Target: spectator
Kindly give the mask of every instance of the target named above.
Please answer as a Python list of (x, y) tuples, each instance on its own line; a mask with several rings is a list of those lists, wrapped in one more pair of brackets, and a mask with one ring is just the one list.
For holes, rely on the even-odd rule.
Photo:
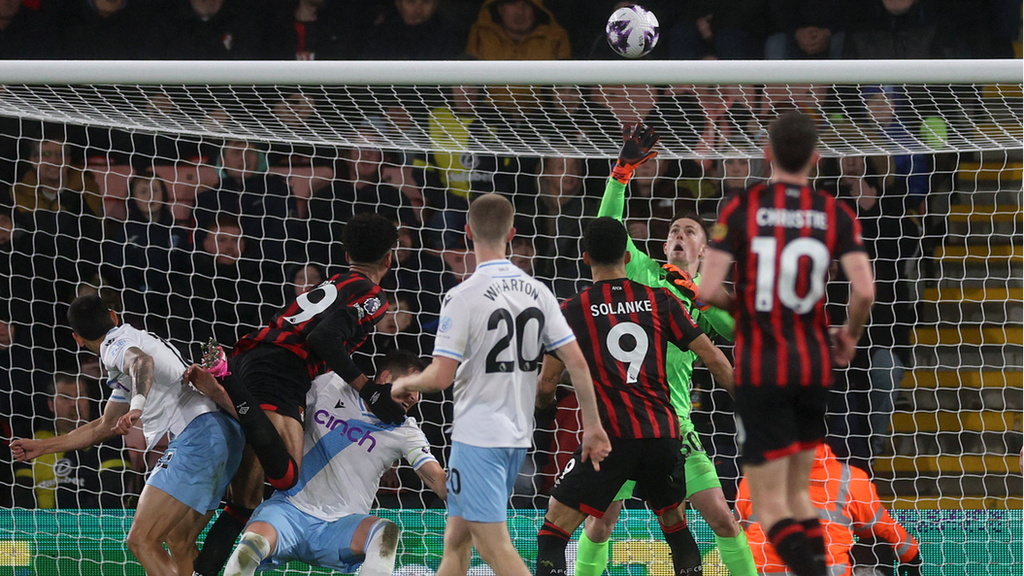
[[(900, 114), (901, 110), (904, 106), (905, 96), (892, 86), (880, 85), (869, 85), (861, 87), (861, 97), (868, 119), (860, 128), (874, 144), (890, 148), (900, 148), (913, 145), (915, 140)], [(919, 210), (930, 190), (930, 178), (931, 170), (929, 157), (924, 154), (895, 154), (887, 157), (891, 165), (883, 173), (887, 175), (885, 184), (888, 188), (894, 186), (899, 189), (893, 192), (907, 195), (909, 204)]]
[(440, 310), (441, 296), (456, 284), (455, 279), (445, 272), (445, 266), (442, 260), (432, 251), (421, 247), (416, 231), (407, 225), (396, 221), (398, 227), (399, 239), (394, 265), (382, 282), (383, 286), (395, 289), (409, 301), (412, 307), (418, 310), (421, 316), (421, 324), (426, 327), (436, 323), (436, 316)]
[(227, 215), (221, 215), (204, 230), (203, 241), (195, 252), (176, 250), (172, 257), (171, 285), (174, 290), (170, 298), (169, 332), (173, 339), (184, 344), (180, 348), (189, 350), (188, 358), (202, 357), (201, 346), (212, 337), (221, 343), (235, 342), (242, 336), (266, 323), (273, 314), (282, 307), (284, 301), (282, 287), (278, 281), (268, 281), (263, 267), (255, 260), (244, 257), (247, 241), (237, 220)]
[(117, 59), (126, 60), (139, 58), (144, 35), (149, 29), (144, 25), (148, 14), (144, 14), (145, 4), (126, 0), (74, 0), (67, 16), (67, 20), (61, 32), (61, 47), (63, 57), (68, 59), (107, 60)]
[(286, 287), (285, 306), (291, 304), (301, 294), (315, 287), (328, 278), (323, 267), (317, 264), (312, 263), (308, 263), (304, 265), (293, 265), (286, 272)]
[(736, 59), (751, 60), (762, 59), (764, 55), (762, 30), (765, 16), (766, 0), (741, 0), (725, 6), (709, 0), (700, 0), (686, 5), (680, 18), (671, 28), (662, 28), (667, 31), (670, 58), (692, 60), (713, 58), (732, 60)]
[(567, 59), (572, 56), (568, 34), (555, 20), (551, 12), (544, 7), (540, 0), (484, 0), (477, 20), (470, 30), (466, 52), (477, 59), (486, 60), (544, 60)]
[(827, 58), (836, 59), (842, 57), (845, 32), (842, 25), (848, 21), (844, 0), (768, 0), (768, 7), (774, 27), (765, 44), (765, 58), (770, 60), (779, 59), (816, 59)]
[(385, 16), (384, 20), (374, 28), (368, 36), (362, 57), (366, 59), (397, 60), (440, 60), (453, 59), (462, 54), (465, 46), (465, 38), (441, 15), (436, 12), (442, 0), (395, 0), (396, 13)]
[(871, 0), (858, 3), (859, 9), (854, 25), (848, 34), (843, 57), (869, 59), (922, 59), (944, 57), (965, 57), (970, 50), (969, 41), (963, 34), (954, 37), (949, 25), (944, 26), (945, 30), (940, 30), (940, 19), (944, 9), (933, 10), (929, 7), (937, 7), (936, 2), (928, 5), (917, 0)]
[(576, 281), (589, 277), (589, 271), (582, 262), (581, 242), (583, 229), (589, 220), (597, 214), (599, 201), (586, 195), (584, 189), (583, 160), (576, 158), (555, 158), (544, 159), (538, 181), (537, 225), (539, 252), (543, 257), (538, 259), (538, 276), (553, 280), (555, 296), (566, 298), (576, 294), (581, 288)]
[(296, 203), (286, 180), (282, 175), (267, 173), (265, 156), (255, 145), (239, 140), (227, 140), (221, 149), (220, 158), (220, 181), (216, 186), (197, 195), (195, 208), (193, 213), (197, 228), (194, 242), (198, 247), (204, 243), (203, 233), (217, 216), (222, 213), (237, 218), (246, 237), (254, 241), (252, 256), (265, 261), (284, 262), (286, 258), (287, 220), (296, 210)]
[(509, 258), (512, 263), (530, 276), (534, 276), (534, 263), (536, 255), (536, 250), (532, 239), (522, 236), (517, 235), (511, 242), (511, 254)]
[(37, 10), (24, 6), (22, 0), (0, 0), (0, 59), (43, 59), (56, 57), (58, 44), (53, 24)]
[(454, 86), (444, 92), (445, 104), (431, 109), (428, 120), (428, 134), (438, 150), (415, 162), (425, 169), (425, 183), (423, 193), (427, 209), (427, 234), (424, 240), (429, 247), (441, 250), (466, 246), (461, 237), (465, 224), (469, 201), (473, 195), (491, 192), (513, 192), (516, 184), (508, 172), (499, 170), (503, 160), (492, 155), (469, 152), (462, 153), (454, 150), (468, 150), (481, 147), (497, 147), (498, 139), (495, 133), (478, 112), (483, 99), (478, 86)]
[(264, 29), (265, 23), (260, 20), (260, 15), (266, 15), (268, 7), (262, 5), (254, 6), (241, 0), (170, 0), (165, 6), (155, 12), (156, 19), (156, 29), (147, 47), (148, 55), (158, 58), (176, 60), (244, 60), (268, 58), (292, 59), (293, 55), (282, 48), (283, 44), (273, 42)]
[[(883, 507), (874, 485), (865, 472), (840, 462), (825, 443), (818, 446), (810, 478), (810, 493), (813, 504), (818, 510), (826, 547), (826, 561), (832, 573), (849, 573), (851, 548), (854, 542), (854, 535), (860, 538), (878, 538), (891, 546), (902, 564), (900, 574), (921, 574), (921, 559), (917, 542)], [(763, 574), (787, 573), (786, 567), (767, 538), (761, 525), (753, 518), (749, 482), (745, 477), (740, 483), (736, 505), (736, 513), (747, 534), (747, 538), (759, 572)]]
[(330, 3), (325, 0), (298, 0), (289, 26), (282, 28), (283, 37), (293, 60), (333, 60), (350, 59), (353, 55), (353, 37), (359, 34), (352, 34), (355, 27), (344, 26), (343, 4), (336, 2)]
[[(17, 273), (12, 276), (9, 297), (25, 304), (12, 306), (12, 322), (30, 327), (22, 335), (35, 350), (76, 349), (68, 331), (64, 329), (58, 303), (71, 301), (78, 283), (96, 275), (99, 266), (103, 233), (103, 202), (95, 181), (84, 171), (72, 163), (70, 146), (61, 137), (48, 137), (28, 142), (29, 171), (10, 189), (14, 208), (14, 223), (21, 236), (14, 241), (22, 248), (12, 253), (12, 267)], [(51, 372), (57, 369), (57, 363), (52, 354), (42, 354), (37, 360), (42, 362), (37, 368)]]
[(168, 278), (172, 250), (181, 247), (186, 243), (185, 232), (177, 228), (168, 202), (169, 198), (167, 184), (148, 169), (139, 172), (129, 180), (127, 219), (122, 225), (113, 230), (110, 241), (105, 243), (105, 277), (112, 280), (121, 289), (125, 313), (136, 316), (143, 321), (151, 315), (166, 317), (169, 311), (165, 308), (167, 295), (171, 290)]
[[(115, 438), (105, 444), (72, 451), (44, 455), (16, 469), (18, 488), (15, 493), (15, 505), (22, 508), (59, 509), (99, 508), (116, 509), (123, 508), (124, 484), (124, 472), (128, 467), (121, 455), (121, 441)], [(58, 374), (48, 389), (48, 406), (55, 418), (53, 431), (38, 431), (32, 440), (41, 440), (67, 434), (79, 426), (91, 420), (91, 399), (86, 381), (80, 377)]]
[(380, 180), (384, 161), (383, 150), (368, 147), (348, 150), (342, 154), (347, 163), (347, 175), (335, 180), (333, 184), (318, 191), (310, 200), (308, 206), (310, 218), (309, 227), (312, 242), (310, 256), (314, 261), (338, 264), (345, 261), (343, 246), (339, 242), (345, 225), (356, 213), (375, 212), (392, 219), (398, 219), (400, 207), (406, 203), (404, 195), (396, 188)]
[(867, 406), (854, 406), (852, 412), (869, 414), (870, 453), (865, 454), (851, 446), (852, 455), (867, 459), (880, 454), (888, 435), (895, 398), (907, 368), (912, 363), (911, 327), (917, 323), (910, 286), (906, 277), (907, 263), (919, 256), (922, 231), (914, 219), (907, 217), (906, 196), (884, 189), (874, 159), (857, 156), (846, 156), (840, 162), (838, 194), (856, 213), (861, 225), (864, 244), (874, 268), (876, 297), (868, 325), (858, 347), (858, 352), (851, 364), (850, 379), (861, 373), (867, 376), (866, 386), (858, 386), (867, 390)]

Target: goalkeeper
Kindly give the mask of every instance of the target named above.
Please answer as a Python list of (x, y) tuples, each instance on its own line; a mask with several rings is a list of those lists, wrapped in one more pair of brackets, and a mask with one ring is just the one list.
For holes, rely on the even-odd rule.
[[(712, 528), (722, 560), (733, 576), (756, 576), (756, 568), (746, 537), (728, 506), (713, 464), (703, 448), (690, 418), (690, 383), (696, 354), (670, 347), (666, 360), (666, 367), (673, 404), (680, 418), (685, 461), (687, 498)], [(627, 278), (652, 287), (666, 287), (676, 296), (708, 336), (721, 335), (732, 341), (734, 321), (728, 312), (692, 301), (688, 294), (697, 299), (698, 269), (707, 246), (707, 235), (697, 214), (682, 214), (673, 220), (663, 248), (669, 264), (663, 266), (637, 248), (632, 241), (628, 242), (629, 259), (626, 266)], [(638, 124), (623, 129), (624, 144), (605, 190), (598, 216), (609, 216), (622, 221), (625, 199), (625, 189), (636, 167), (657, 155), (651, 150), (659, 138), (652, 128)], [(589, 517), (579, 543), (575, 571), (576, 576), (601, 576), (608, 561), (608, 541), (622, 507), (622, 501), (632, 496), (634, 481), (626, 482), (602, 519)]]

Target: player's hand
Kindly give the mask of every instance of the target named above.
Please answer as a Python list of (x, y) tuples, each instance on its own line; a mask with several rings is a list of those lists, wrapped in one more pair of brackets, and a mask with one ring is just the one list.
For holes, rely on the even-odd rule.
[(608, 456), (611, 451), (611, 444), (605, 431), (602, 426), (597, 426), (595, 430), (587, 429), (584, 430), (581, 446), (581, 462), (586, 462), (589, 458), (596, 472), (600, 470), (600, 463)]
[(637, 166), (657, 156), (657, 152), (651, 150), (661, 138), (653, 128), (640, 123), (632, 125), (624, 125), (622, 131), (624, 141), (618, 157), (616, 165), (613, 169), (612, 176), (621, 183), (627, 184)]
[(919, 552), (914, 558), (909, 561), (899, 565), (896, 572), (898, 576), (921, 576), (922, 572), (922, 560)]
[(672, 264), (665, 264), (661, 267), (667, 271), (666, 279), (678, 288), (682, 294), (688, 298), (699, 310), (704, 311), (711, 307), (710, 305), (700, 301), (699, 288), (688, 273)]
[(857, 341), (851, 336), (844, 325), (843, 327), (831, 328), (830, 332), (832, 348), (833, 364), (838, 367), (845, 367), (851, 362), (856, 352), (856, 347)]
[(127, 435), (142, 415), (142, 410), (134, 409), (119, 418), (117, 424), (113, 427), (112, 431), (120, 435)]
[(41, 441), (32, 439), (16, 439), (10, 442), (10, 450), (15, 459), (20, 462), (25, 462), (35, 458), (43, 454), (42, 445)]
[(393, 392), (392, 384), (385, 384), (379, 385), (372, 382), (366, 382), (359, 392), (360, 396), (367, 405), (372, 413), (384, 423), (394, 425), (401, 424), (406, 418), (405, 409), (392, 398)]

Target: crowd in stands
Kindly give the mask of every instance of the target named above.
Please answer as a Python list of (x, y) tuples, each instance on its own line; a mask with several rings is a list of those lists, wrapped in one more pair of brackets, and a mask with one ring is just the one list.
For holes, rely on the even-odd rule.
[[(0, 437), (66, 432), (60, 391), (74, 384), (73, 398), (100, 399), (100, 377), (59, 380), (54, 374), (81, 374), (84, 362), (64, 320), (68, 302), (86, 290), (98, 291), (128, 322), (168, 339), (192, 359), (209, 337), (229, 345), (345, 264), (340, 234), (348, 218), (365, 210), (384, 214), (400, 225), (395, 267), (382, 284), (389, 294), (389, 315), (358, 357), (370, 374), (378, 354), (397, 347), (429, 356), (442, 295), (475, 269), (462, 232), (468, 202), (479, 193), (498, 192), (510, 196), (518, 212), (511, 261), (550, 284), (560, 299), (573, 295), (588, 282), (579, 244), (587, 218), (595, 216), (609, 167), (607, 159), (507, 156), (443, 152), (466, 142), (500, 138), (511, 119), (499, 109), (482, 114), (484, 97), (476, 87), (455, 87), (443, 94), (443, 104), (398, 120), (401, 109), (387, 110), (392, 125), (410, 125), (436, 139), (438, 151), (422, 154), (370, 146), (342, 149), (164, 137), (9, 120), (0, 121), (0, 376)], [(587, 0), (368, 0), (357, 7), (339, 0), (159, 0), (0, 0), (0, 58), (193, 59), (552, 59), (612, 57), (604, 38), (604, 21), (618, 3)], [(1004, 57), (1019, 38), (1020, 4), (1001, 0), (740, 0), (722, 12), (720, 2), (652, 0), (646, 4), (661, 18), (662, 40), (651, 58), (695, 59)], [(793, 92), (749, 87), (575, 87), (552, 89), (543, 95), (547, 118), (589, 118), (572, 126), (595, 137), (617, 140), (620, 123), (645, 121), (657, 126), (672, 111), (689, 124), (698, 153), (720, 150), (736, 139), (757, 145), (765, 119), (788, 107), (802, 105)], [(835, 407), (836, 413), (874, 414), (871, 422), (837, 421), (845, 453), (868, 460), (881, 449), (896, 388), (910, 359), (909, 327), (914, 321), (903, 260), (881, 258), (878, 302), (848, 389), (865, 392), (841, 398), (870, 405)], [(823, 161), (816, 182), (846, 200), (861, 215), (871, 256), (897, 254), (904, 260), (920, 253), (920, 224), (907, 216), (925, 211), (934, 158), (919, 154)], [(760, 159), (721, 159), (646, 162), (630, 184), (626, 220), (632, 238), (657, 257), (672, 215), (689, 209), (713, 216), (721, 198), (766, 176)], [(866, 86), (854, 95), (826, 94), (856, 102), (870, 122), (856, 133), (897, 142), (922, 129), (899, 116), (906, 94), (890, 86)], [(549, 413), (533, 468), (539, 472), (533, 491), (549, 488), (560, 461), (545, 456), (572, 442), (572, 422)], [(440, 397), (418, 405), (426, 433), (444, 465), (451, 404)], [(307, 120), (318, 103), (301, 94), (283, 95), (273, 111), (284, 124)], [(32, 492), (0, 493), (0, 506), (29, 500)], [(704, 430), (732, 442), (728, 424), (708, 422)], [(102, 465), (104, 483), (120, 468), (93, 453)], [(137, 453), (129, 467), (144, 471), (153, 458)], [(699, 401), (707, 386), (695, 391), (695, 407), (724, 406), (722, 401)], [(16, 485), (13, 471), (1, 464), (0, 485)], [(821, 121), (853, 122), (812, 109)], [(575, 399), (560, 393), (558, 406), (571, 407)], [(846, 439), (865, 438), (861, 447)]]
[[(218, 60), (230, 59), (317, 60), (391, 59), (598, 59), (614, 57), (605, 40), (605, 21), (614, 9), (629, 2), (603, 0), (366, 0), (357, 4), (335, 0), (156, 0), (149, 2), (122, 0), (5, 0), (0, 3), (0, 58), (145, 59)], [(1020, 5), (1010, 0), (745, 0), (735, 2), (650, 0), (641, 3), (659, 17), (662, 40), (651, 57), (677, 59), (932, 58), (1012, 57), (1011, 42), (1019, 39)]]

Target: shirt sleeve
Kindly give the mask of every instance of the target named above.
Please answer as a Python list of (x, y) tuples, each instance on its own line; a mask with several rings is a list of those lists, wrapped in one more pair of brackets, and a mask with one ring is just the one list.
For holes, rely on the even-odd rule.
[(734, 194), (723, 209), (717, 222), (712, 228), (709, 243), (709, 247), (726, 252), (732, 255), (736, 255), (743, 241), (744, 223), (744, 212), (742, 198), (739, 194)]
[(434, 345), (433, 356), (439, 356), (449, 358), (461, 362), (465, 355), (469, 332), (470, 318), (465, 306), (457, 302), (453, 293), (449, 292), (442, 305), (438, 327)]
[(122, 331), (121, 335), (107, 344), (101, 361), (106, 369), (111, 372), (111, 376), (116, 376), (125, 373), (124, 369), (125, 355), (127, 350), (132, 347), (137, 347), (141, 348), (139, 340), (129, 331)]
[(545, 351), (554, 351), (571, 342), (576, 340), (575, 336), (554, 296), (546, 288), (540, 290), (545, 321), (544, 326), (543, 342)]
[(430, 445), (425, 435), (412, 418), (409, 418), (403, 426), (406, 436), (406, 441), (403, 447), (403, 457), (415, 471), (428, 462), (437, 462), (431, 451)]
[(679, 300), (666, 290), (663, 290), (663, 301), (667, 303), (668, 320), (664, 325), (670, 327), (670, 341), (682, 350), (687, 349), (689, 344), (695, 339), (705, 333), (693, 319)]
[(866, 251), (863, 243), (861, 226), (851, 208), (845, 202), (836, 202), (836, 232), (835, 245), (833, 251), (833, 257), (838, 258), (850, 252), (858, 251), (862, 252)]
[(855, 477), (851, 482), (851, 501), (847, 506), (847, 510), (853, 521), (852, 529), (858, 536), (865, 537), (873, 536), (890, 543), (901, 562), (908, 562), (918, 554), (919, 548), (916, 539), (907, 532), (905, 528), (896, 521), (882, 505), (873, 483), (867, 477)]

